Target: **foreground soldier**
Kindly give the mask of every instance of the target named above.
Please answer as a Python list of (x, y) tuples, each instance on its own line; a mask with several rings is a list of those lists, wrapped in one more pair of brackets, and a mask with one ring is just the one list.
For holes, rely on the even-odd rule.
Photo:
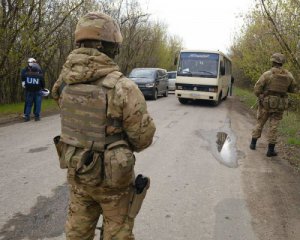
[[(70, 185), (70, 197), (66, 228), (66, 237), (70, 240), (92, 240), (100, 214), (104, 217), (104, 240), (131, 240), (135, 238), (132, 232), (135, 215), (130, 214), (129, 204), (133, 197), (133, 189), (135, 157), (133, 151), (138, 152), (146, 148), (151, 144), (155, 130), (155, 126), (147, 111), (146, 103), (142, 94), (135, 83), (123, 76), (113, 59), (119, 50), (119, 45), (123, 40), (117, 23), (110, 17), (102, 13), (93, 12), (86, 15), (79, 20), (75, 33), (75, 40), (78, 47), (69, 55), (57, 82), (52, 89), (53, 97), (58, 100), (61, 108), (61, 119), (62, 131), (60, 137), (55, 139), (57, 148), (60, 158), (60, 167), (68, 169), (68, 181)], [(62, 83), (66, 84), (61, 94), (58, 93)]]
[(254, 87), (254, 92), (257, 97), (259, 102), (258, 106), (257, 115), (257, 123), (252, 133), (252, 138), (250, 146), (250, 149), (255, 150), (256, 146), (257, 139), (261, 137), (261, 133), (264, 125), (269, 118), (268, 145), (267, 157), (277, 156), (277, 153), (274, 151), (277, 138), (277, 130), (280, 120), (282, 119), (284, 110), (287, 110), (288, 106), (288, 97), (287, 93), (296, 92), (296, 82), (291, 73), (282, 67), (285, 61), (284, 54), (276, 53), (271, 56), (272, 68), (268, 71), (262, 74), (262, 75), (256, 83)]

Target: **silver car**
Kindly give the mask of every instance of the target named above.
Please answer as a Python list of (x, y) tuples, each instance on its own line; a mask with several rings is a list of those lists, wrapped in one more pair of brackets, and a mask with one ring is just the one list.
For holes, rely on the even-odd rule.
[(167, 72), (168, 76), (168, 81), (169, 79), (168, 83), (168, 87), (169, 91), (175, 91), (175, 86), (176, 76), (177, 72), (175, 71), (169, 71), (171, 72)]

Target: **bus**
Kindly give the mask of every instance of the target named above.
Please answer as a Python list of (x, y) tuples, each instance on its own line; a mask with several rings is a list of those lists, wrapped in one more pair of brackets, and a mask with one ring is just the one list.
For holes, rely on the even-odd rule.
[(226, 99), (230, 91), (233, 82), (232, 71), (232, 64), (230, 58), (220, 51), (192, 50), (183, 50), (180, 52), (177, 69), (177, 75), (175, 85), (176, 87), (175, 94), (181, 104), (185, 104), (190, 100), (196, 100), (200, 99), (213, 101), (216, 106), (224, 99)]

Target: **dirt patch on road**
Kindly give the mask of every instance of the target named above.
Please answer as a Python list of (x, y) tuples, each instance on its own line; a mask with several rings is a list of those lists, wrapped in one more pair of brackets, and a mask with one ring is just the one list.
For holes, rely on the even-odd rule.
[[(231, 97), (226, 103), (230, 110), (230, 117), (233, 130), (237, 138), (237, 148), (244, 153), (244, 157), (239, 159), (240, 167), (242, 172), (243, 190), (245, 194), (247, 205), (252, 216), (252, 226), (257, 235), (258, 239), (265, 240), (269, 239), (276, 240), (293, 240), (300, 239), (300, 210), (299, 206), (300, 198), (300, 175), (298, 171), (285, 160), (288, 155), (286, 155), (287, 149), (282, 143), (277, 145), (277, 149), (280, 154), (276, 157), (270, 158), (266, 157), (267, 145), (267, 141), (264, 134), (258, 142), (256, 151), (250, 150), (249, 147), (252, 129), (255, 123), (255, 113), (248, 110), (242, 103)], [(292, 151), (292, 156), (298, 152)]]

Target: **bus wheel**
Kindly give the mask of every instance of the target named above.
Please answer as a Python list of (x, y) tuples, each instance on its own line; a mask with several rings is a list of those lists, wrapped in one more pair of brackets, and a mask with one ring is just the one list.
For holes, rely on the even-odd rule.
[(179, 102), (182, 104), (186, 104), (188, 101), (188, 99), (182, 98), (178, 98)]
[(218, 98), (219, 99), (214, 101), (214, 106), (217, 106), (221, 103), (222, 99), (222, 93), (221, 91), (218, 97)]
[(229, 94), (230, 89), (228, 88), (226, 96), (222, 99), (225, 100), (226, 100)]

